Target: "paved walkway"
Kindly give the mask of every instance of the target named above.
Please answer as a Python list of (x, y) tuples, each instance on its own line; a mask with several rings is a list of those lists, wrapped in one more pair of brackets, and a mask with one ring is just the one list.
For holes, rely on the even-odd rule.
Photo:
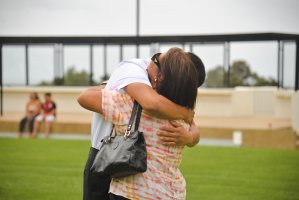
[[(196, 116), (194, 119), (200, 127), (213, 128), (222, 128), (243, 129), (271, 129), (288, 128), (292, 127), (291, 120), (286, 118), (264, 117), (208, 117)], [(92, 113), (73, 114), (59, 113), (56, 120), (57, 123), (62, 122), (62, 123), (69, 122), (69, 123), (90, 124), (92, 117)], [(17, 123), (23, 117), (23, 113), (10, 113), (0, 117), (0, 121), (13, 121)]]
[[(232, 140), (222, 139), (201, 139), (201, 140), (198, 145), (207, 146), (224, 146), (235, 147), (239, 147), (239, 145), (234, 144)], [(90, 135), (84, 134), (66, 134), (52, 133), (49, 135), (49, 139), (57, 139), (76, 140), (90, 140)], [(16, 133), (0, 132), (0, 138), (17, 138), (17, 134)], [(37, 137), (43, 139), (44, 138), (43, 134), (41, 134)], [(26, 134), (25, 133), (24, 138), (28, 138), (28, 134)]]
[[(49, 135), (49, 139), (61, 139), (78, 140), (90, 140), (90, 135), (84, 134), (66, 134), (52, 133)], [(17, 138), (17, 133), (5, 132), (0, 132), (0, 138)], [(44, 138), (44, 136), (42, 133), (38, 135), (38, 138)], [(23, 137), (24, 138), (28, 138), (28, 134), (24, 134)]]

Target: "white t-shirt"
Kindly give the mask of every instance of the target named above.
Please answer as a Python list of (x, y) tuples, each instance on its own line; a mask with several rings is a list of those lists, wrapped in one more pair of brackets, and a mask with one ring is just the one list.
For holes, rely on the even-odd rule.
[[(106, 86), (109, 90), (113, 90), (117, 89), (122, 93), (124, 93), (124, 87), (132, 83), (143, 83), (151, 87), (151, 84), (149, 80), (147, 71), (146, 70), (149, 64), (150, 59), (145, 60), (143, 59), (131, 59), (133, 60), (128, 60), (121, 62), (111, 75), (109, 80)], [(101, 141), (104, 137), (109, 135), (112, 127), (112, 123), (105, 121), (102, 115), (94, 112), (92, 120), (91, 129), (91, 144), (93, 148), (100, 149), (101, 145), (102, 145)]]

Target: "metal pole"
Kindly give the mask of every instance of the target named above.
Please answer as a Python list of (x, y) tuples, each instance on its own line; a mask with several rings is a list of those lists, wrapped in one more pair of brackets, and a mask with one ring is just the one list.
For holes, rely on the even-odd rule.
[(224, 43), (223, 46), (223, 87), (227, 86), (226, 85), (226, 67), (225, 69), (226, 65), (226, 61), (227, 63), (226, 58), (226, 43)]
[(119, 61), (120, 63), (123, 59), (123, 46), (124, 45), (120, 44), (120, 54)]
[(230, 44), (231, 43), (227, 42), (227, 65), (228, 73), (227, 82), (227, 86), (230, 87)]
[(92, 85), (93, 83), (93, 46), (94, 45), (90, 44), (90, 71), (89, 84)]
[(191, 51), (193, 54), (193, 44), (189, 44), (190, 53)]
[(295, 91), (298, 91), (299, 89), (299, 40), (296, 40), (296, 59), (295, 74)]
[(284, 85), (284, 43), (285, 42), (281, 41), (281, 86), (283, 89)]
[(277, 85), (278, 83), (277, 87), (280, 88), (281, 86), (281, 42), (279, 39), (278, 43), (278, 47), (277, 58), (278, 59), (277, 62)]
[(103, 57), (104, 57), (103, 61), (104, 67), (104, 75), (103, 80), (104, 78), (103, 82), (104, 81), (108, 78), (107, 71), (107, 46), (105, 42), (104, 46)]
[(60, 57), (60, 71), (62, 78), (63, 82), (63, 86), (65, 83), (65, 79), (64, 64), (64, 45), (62, 44), (60, 44), (60, 55), (59, 53)]
[(58, 57), (57, 50), (57, 44), (54, 44), (53, 47), (54, 54), (53, 59), (53, 66), (54, 64), (53, 68), (54, 66), (53, 72), (54, 70), (54, 80), (57, 76), (58, 78), (58, 71), (57, 73), (58, 70), (57, 65), (58, 67), (58, 62), (57, 55)]
[(3, 81), (2, 77), (3, 79), (2, 74), (3, 70), (2, 69), (2, 44), (0, 44), (0, 86), (1, 84), (0, 89), (0, 97), (1, 95), (0, 100), (0, 113), (2, 117), (3, 115)]
[[(229, 42), (225, 42), (224, 45), (224, 76), (223, 79), (224, 83), (224, 87), (230, 87), (230, 44)], [(227, 69), (227, 73), (225, 73), (226, 72), (225, 70)]]
[(136, 56), (138, 59), (140, 54), (139, 49), (139, 43), (140, 27), (140, 0), (136, 0)]
[(54, 78), (62, 78), (62, 74), (61, 69), (62, 68), (61, 63), (62, 65), (61, 60), (61, 46), (62, 48), (61, 44), (54, 44), (53, 49), (54, 47), (54, 59), (53, 57), (54, 61)]
[(26, 44), (25, 47), (25, 66), (26, 80), (26, 86), (30, 85), (29, 84), (29, 65), (28, 50), (28, 44)]

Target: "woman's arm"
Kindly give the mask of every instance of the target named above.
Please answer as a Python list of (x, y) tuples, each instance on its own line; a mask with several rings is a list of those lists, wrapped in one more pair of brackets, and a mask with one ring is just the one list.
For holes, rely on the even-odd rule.
[(31, 115), (30, 111), (29, 113), (29, 108), (30, 102), (27, 102), (25, 109), (25, 114), (28, 119)]
[(40, 101), (38, 99), (35, 103), (35, 104), (37, 108), (35, 112), (35, 115), (40, 114), (42, 109), (42, 105)]
[(91, 111), (101, 113), (102, 115), (102, 92), (101, 90), (105, 88), (105, 85), (99, 85), (101, 86), (96, 86), (89, 88), (81, 93), (77, 99), (78, 103), (84, 108)]
[[(154, 90), (150, 87), (145, 84), (139, 83), (132, 83), (125, 87), (125, 91), (142, 106), (142, 108), (155, 116), (166, 119), (184, 119), (187, 123), (191, 123), (193, 119), (194, 112), (183, 107), (175, 104), (166, 98), (159, 94)], [(92, 111), (97, 112), (102, 114), (102, 110), (101, 106), (102, 100), (101, 90), (105, 86), (94, 86), (82, 92), (79, 96), (77, 100), (80, 105), (86, 109)]]
[(154, 89), (147, 85), (142, 83), (133, 83), (128, 85), (124, 88), (127, 93), (141, 105), (143, 109), (147, 111), (153, 115), (160, 118), (172, 120), (178, 119), (182, 119), (187, 123), (191, 124), (193, 120), (194, 115), (194, 111), (185, 108), (174, 103), (168, 99), (163, 96), (158, 94)]
[(53, 109), (49, 112), (45, 115), (56, 115), (57, 114), (56, 111), (57, 111), (55, 107), (54, 109)]

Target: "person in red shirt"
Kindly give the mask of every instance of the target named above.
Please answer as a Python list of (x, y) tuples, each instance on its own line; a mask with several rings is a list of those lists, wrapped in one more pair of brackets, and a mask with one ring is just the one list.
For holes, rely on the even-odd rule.
[(36, 117), (34, 125), (34, 130), (32, 136), (32, 137), (36, 137), (38, 135), (40, 124), (43, 121), (45, 121), (45, 138), (48, 138), (49, 133), (50, 133), (52, 122), (55, 120), (56, 116), (56, 110), (57, 108), (55, 103), (52, 99), (51, 97), (51, 93), (45, 93), (45, 101), (42, 106), (42, 110), (41, 114)]

